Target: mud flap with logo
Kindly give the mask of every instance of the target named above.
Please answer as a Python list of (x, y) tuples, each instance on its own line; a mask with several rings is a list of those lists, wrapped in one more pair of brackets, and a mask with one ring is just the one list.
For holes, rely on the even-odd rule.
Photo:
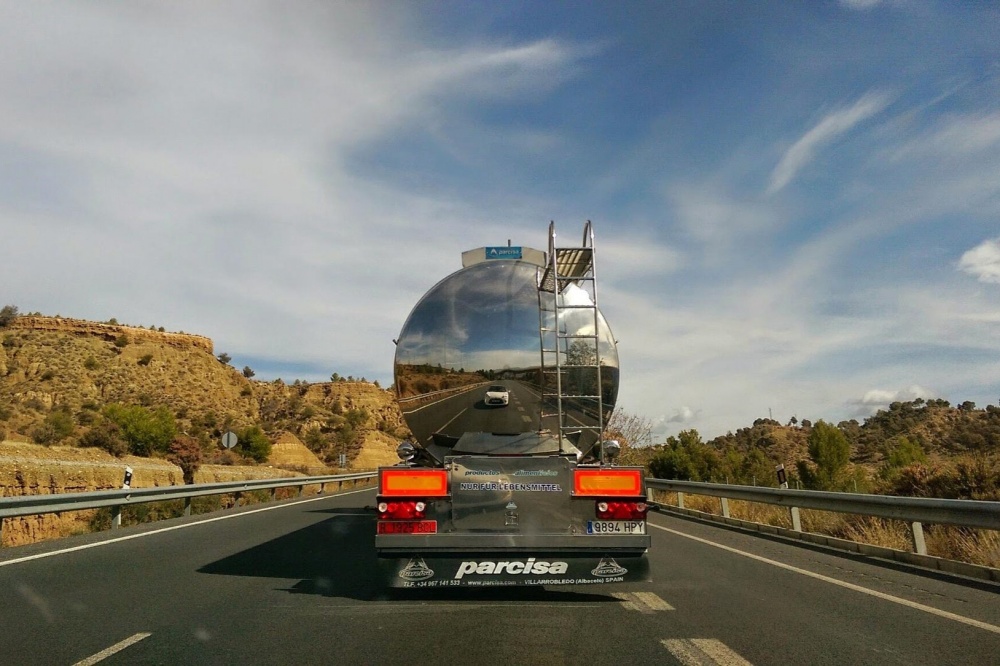
[(520, 586), (527, 585), (586, 585), (650, 581), (648, 559), (644, 556), (625, 557), (575, 556), (557, 555), (533, 557), (471, 554), (467, 556), (447, 557), (438, 556), (380, 559), (384, 583), (389, 587), (404, 588)]

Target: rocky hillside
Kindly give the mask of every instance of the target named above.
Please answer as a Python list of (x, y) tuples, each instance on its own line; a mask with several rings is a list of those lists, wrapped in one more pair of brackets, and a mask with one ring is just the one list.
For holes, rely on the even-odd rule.
[(219, 442), (223, 432), (257, 426), (274, 442), (285, 432), (296, 436), (324, 464), (336, 464), (343, 453), (352, 467), (357, 460), (367, 466), (396, 461), (393, 451), (398, 440), (408, 434), (390, 393), (369, 382), (345, 381), (313, 384), (255, 381), (216, 357), (211, 339), (203, 336), (121, 325), (42, 316), (20, 316), (0, 330), (0, 439), (56, 445), (76, 446), (100, 422), (108, 404), (137, 405), (153, 410), (164, 408), (173, 416), (177, 431), (201, 442), (206, 462), (247, 463), (220, 449)]

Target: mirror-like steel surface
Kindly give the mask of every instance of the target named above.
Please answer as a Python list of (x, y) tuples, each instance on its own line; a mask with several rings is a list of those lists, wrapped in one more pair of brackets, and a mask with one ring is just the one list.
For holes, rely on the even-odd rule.
[[(543, 405), (543, 393), (556, 393), (554, 374), (543, 374), (540, 327), (554, 329), (554, 315), (546, 311), (540, 319), (535, 265), (514, 261), (497, 261), (473, 265), (450, 275), (432, 288), (415, 306), (399, 335), (395, 358), (395, 382), (400, 409), (419, 446), (426, 446), (435, 434), (456, 439), (466, 432), (513, 434), (542, 431), (558, 432), (555, 403)], [(598, 335), (603, 387), (598, 387), (595, 368), (566, 368), (563, 374), (563, 394), (601, 395), (606, 421), (617, 399), (619, 361), (612, 333), (602, 315), (598, 315)], [(564, 399), (563, 409), (567, 425), (597, 425), (597, 399)], [(565, 310), (558, 323), (561, 335), (593, 335), (594, 309)], [(593, 340), (561, 339), (562, 364), (586, 365), (595, 363)], [(591, 303), (589, 293), (571, 284), (560, 297), (566, 304), (579, 305)], [(542, 293), (544, 309), (551, 310), (552, 293)], [(547, 349), (556, 344), (554, 332), (544, 338)], [(554, 366), (554, 354), (545, 355), (546, 366)], [(591, 440), (576, 444), (585, 451), (591, 447)], [(584, 438), (597, 438), (591, 431)], [(547, 376), (549, 388), (542, 387)]]

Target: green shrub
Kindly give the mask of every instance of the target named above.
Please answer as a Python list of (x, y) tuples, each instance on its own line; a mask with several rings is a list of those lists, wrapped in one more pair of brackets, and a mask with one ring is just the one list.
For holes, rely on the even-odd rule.
[(113, 421), (103, 420), (102, 422), (86, 431), (79, 441), (79, 446), (98, 448), (104, 450), (117, 457), (121, 457), (129, 453), (129, 446), (122, 437), (120, 428)]
[(130, 343), (129, 337), (123, 333), (115, 339), (114, 344), (117, 348), (123, 348)]
[(153, 353), (147, 353), (140, 358), (137, 362), (139, 366), (148, 366), (153, 358)]
[(49, 381), (55, 377), (54, 371), (50, 370), (46, 370), (41, 374), (40, 379), (43, 381)]
[(53, 444), (57, 441), (57, 434), (54, 427), (48, 424), (44, 423), (35, 427), (31, 432), (32, 439), (35, 443), (47, 446)]
[(176, 434), (176, 427), (173, 415), (165, 406), (152, 411), (140, 405), (126, 406), (119, 404), (112, 404), (104, 408), (104, 416), (118, 425), (131, 453), (140, 456), (148, 456), (155, 452), (166, 453)]
[(98, 362), (94, 356), (88, 356), (85, 360), (83, 364), (84, 368), (88, 370), (94, 370), (98, 368)]
[(270, 454), (272, 445), (270, 441), (258, 426), (252, 426), (243, 430), (238, 436), (238, 440), (237, 449), (243, 454), (259, 463), (265, 462)]

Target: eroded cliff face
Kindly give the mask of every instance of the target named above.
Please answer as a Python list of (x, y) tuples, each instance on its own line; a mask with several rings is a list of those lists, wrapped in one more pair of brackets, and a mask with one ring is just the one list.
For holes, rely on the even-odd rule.
[[(98, 449), (56, 446), (48, 447), (22, 443), (0, 442), (0, 496), (13, 496), (97, 491), (121, 488), (126, 465), (133, 469), (132, 488), (156, 487), (183, 484), (183, 475), (180, 468), (165, 460), (133, 457), (116, 458)], [(22, 545), (46, 539), (86, 532), (95, 511), (79, 511), (3, 520), (2, 546)], [(195, 483), (205, 483), (296, 476), (294, 472), (268, 467), (204, 465), (195, 475)]]
[(180, 348), (196, 348), (214, 354), (212, 339), (204, 336), (182, 333), (164, 332), (138, 327), (94, 322), (69, 318), (38, 316), (18, 316), (9, 327), (10, 330), (25, 330), (57, 332), (96, 337), (113, 342), (123, 335), (127, 336), (131, 342), (150, 342)]

